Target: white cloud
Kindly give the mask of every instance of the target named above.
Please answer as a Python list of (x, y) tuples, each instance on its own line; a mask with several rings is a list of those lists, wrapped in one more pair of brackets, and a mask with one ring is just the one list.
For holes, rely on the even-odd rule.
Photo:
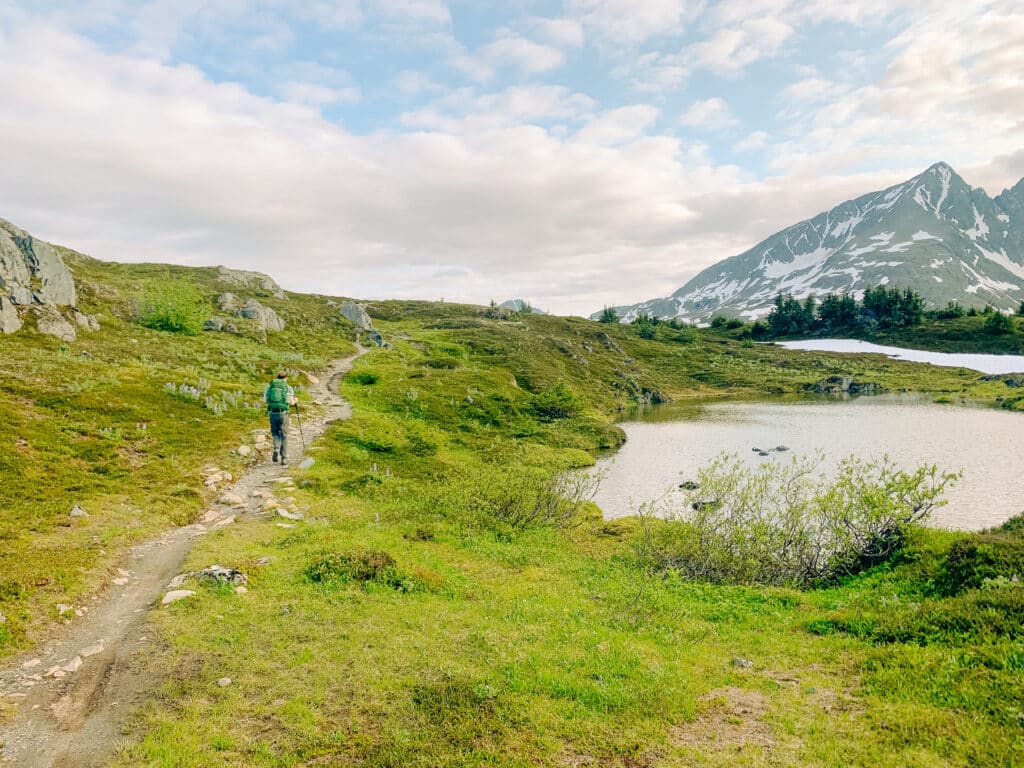
[(716, 130), (736, 126), (739, 122), (728, 103), (720, 97), (713, 97), (708, 99), (694, 102), (681, 117), (680, 121), (683, 125), (711, 130)]
[(658, 118), (659, 110), (652, 105), (638, 104), (609, 110), (595, 117), (576, 134), (576, 140), (588, 144), (611, 146), (634, 141), (644, 135), (646, 131)]
[(685, 0), (601, 0), (568, 0), (565, 5), (565, 16), (575, 19), (599, 36), (618, 43), (641, 43), (653, 37), (677, 35), (681, 33), (688, 5)]
[(767, 132), (758, 130), (752, 132), (736, 143), (732, 147), (733, 151), (743, 153), (760, 151), (766, 147), (771, 137)]
[(550, 18), (534, 17), (527, 20), (527, 26), (531, 28), (537, 36), (544, 39), (551, 44), (563, 48), (581, 48), (585, 42), (583, 26), (578, 20), (565, 18)]
[(543, 72), (560, 67), (565, 61), (565, 55), (559, 48), (538, 43), (520, 36), (508, 34), (500, 37), (483, 48), (480, 53), (484, 60), (496, 65), (512, 65), (530, 73)]
[(368, 5), (376, 12), (387, 17), (409, 21), (423, 21), (443, 25), (451, 24), (451, 13), (446, 2), (442, 0), (368, 0)]

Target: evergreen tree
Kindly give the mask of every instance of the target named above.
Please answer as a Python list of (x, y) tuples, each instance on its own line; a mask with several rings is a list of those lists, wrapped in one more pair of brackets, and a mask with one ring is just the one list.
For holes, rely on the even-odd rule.
[(598, 321), (602, 323), (616, 323), (620, 322), (620, 317), (614, 308), (606, 305), (602, 310), (599, 316)]

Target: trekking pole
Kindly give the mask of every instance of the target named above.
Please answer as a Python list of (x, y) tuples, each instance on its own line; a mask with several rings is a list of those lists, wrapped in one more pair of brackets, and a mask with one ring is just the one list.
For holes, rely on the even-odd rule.
[(296, 418), (299, 429), (301, 443), (304, 453), (306, 449), (306, 445), (304, 439), (299, 409), (298, 402), (295, 403)]

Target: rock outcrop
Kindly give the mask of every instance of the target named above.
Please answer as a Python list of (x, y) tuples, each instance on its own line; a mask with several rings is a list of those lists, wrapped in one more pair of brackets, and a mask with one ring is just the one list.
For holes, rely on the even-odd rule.
[(54, 336), (64, 341), (70, 342), (76, 339), (76, 327), (53, 308), (43, 307), (38, 311), (37, 327), (38, 331), (43, 334)]
[(243, 307), (237, 311), (237, 316), (243, 318), (255, 320), (261, 330), (268, 331), (283, 331), (285, 328), (285, 322), (274, 310), (261, 304), (258, 300), (253, 299), (249, 299)]
[[(74, 307), (78, 301), (74, 280), (69, 270), (53, 247), (0, 218), (0, 333), (15, 333), (25, 325), (19, 307), (36, 309), (39, 313), (38, 332), (54, 335), (66, 341), (75, 340), (75, 327), (58, 312), (60, 307)], [(84, 327), (91, 327), (90, 323), (96, 323), (95, 318), (82, 315), (86, 319)]]
[(7, 296), (0, 296), (0, 333), (9, 334), (17, 332), (23, 325), (21, 321), (15, 305)]
[(48, 304), (59, 306), (75, 306), (77, 299), (73, 277), (57, 253), (49, 244), (36, 239), (26, 232), (5, 221), (0, 219), (0, 293), (8, 296), (13, 303), (21, 305)]
[(372, 326), (372, 321), (368, 314), (363, 307), (351, 301), (345, 301), (340, 308), (340, 314), (355, 325), (359, 330), (369, 330)]
[(282, 299), (286, 298), (285, 293), (275, 281), (267, 275), (259, 272), (233, 269), (218, 266), (217, 279), (221, 282), (237, 288), (261, 290), (269, 291), (275, 296)]
[(858, 394), (869, 395), (881, 394), (886, 391), (883, 386), (874, 382), (859, 382), (849, 376), (836, 375), (822, 379), (810, 386), (816, 394), (847, 394), (854, 395)]

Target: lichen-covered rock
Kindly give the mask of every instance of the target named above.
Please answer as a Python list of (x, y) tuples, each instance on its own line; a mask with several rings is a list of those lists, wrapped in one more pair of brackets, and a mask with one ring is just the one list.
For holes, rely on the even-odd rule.
[(223, 266), (218, 268), (217, 279), (223, 283), (239, 288), (262, 290), (269, 291), (279, 298), (286, 298), (285, 293), (273, 279), (265, 274), (253, 271), (231, 269)]
[(42, 334), (54, 336), (64, 341), (69, 342), (74, 341), (77, 336), (75, 328), (67, 319), (55, 311), (48, 311), (44, 310), (39, 313), (37, 324), (37, 330)]
[(243, 307), (236, 313), (240, 317), (257, 321), (259, 328), (265, 331), (283, 331), (285, 328), (285, 321), (272, 309), (263, 305), (258, 301), (254, 299), (249, 299)]
[(369, 330), (372, 326), (372, 322), (370, 317), (363, 307), (351, 301), (345, 301), (340, 308), (340, 314), (351, 322), (361, 330)]
[(0, 296), (0, 333), (9, 334), (17, 332), (23, 325), (18, 313), (17, 309), (13, 302), (5, 296)]
[(98, 320), (95, 315), (90, 315), (77, 311), (73, 311), (73, 318), (78, 326), (86, 330), (94, 331), (98, 331), (100, 328)]
[(212, 317), (204, 322), (203, 327), (203, 331), (219, 331), (227, 333), (237, 333), (237, 326), (232, 322), (223, 318), (217, 317)]
[(239, 302), (238, 297), (228, 291), (217, 296), (216, 303), (219, 309), (228, 312), (235, 312), (239, 307)]
[(77, 302), (75, 285), (72, 275), (54, 249), (50, 246), (4, 220), (0, 220), (0, 294), (7, 296), (15, 303), (24, 305), (34, 303), (62, 306), (74, 306)]

